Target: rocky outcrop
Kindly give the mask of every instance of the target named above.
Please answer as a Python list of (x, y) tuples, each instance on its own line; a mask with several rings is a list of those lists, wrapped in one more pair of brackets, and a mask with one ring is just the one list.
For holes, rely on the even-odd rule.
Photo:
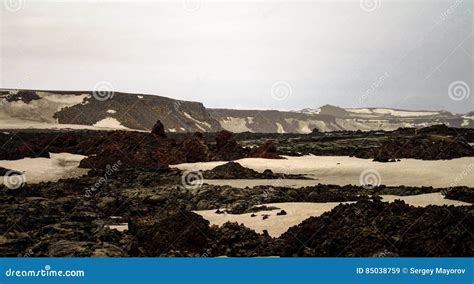
[(303, 175), (297, 175), (274, 173), (268, 169), (261, 173), (249, 168), (244, 167), (238, 163), (234, 162), (228, 162), (228, 163), (218, 166), (210, 170), (203, 172), (203, 177), (207, 179), (285, 179), (309, 179)]
[(213, 158), (214, 154), (210, 151), (208, 146), (203, 139), (202, 133), (197, 132), (193, 134), (188, 136), (187, 136), (178, 143), (178, 147), (183, 154), (186, 161), (191, 163), (198, 162), (202, 162), (209, 161)]
[(165, 130), (164, 125), (160, 122), (162, 121), (158, 120), (153, 127), (151, 131), (151, 134), (162, 138), (166, 138)]
[(454, 187), (442, 191), (446, 199), (458, 200), (470, 203), (474, 203), (474, 191), (472, 188), (464, 187)]
[(267, 141), (261, 145), (257, 147), (252, 149), (247, 157), (256, 158), (277, 159), (284, 159), (283, 157), (279, 156), (277, 149), (278, 148), (274, 145), (273, 141)]
[(262, 234), (258, 234), (254, 231), (240, 224), (228, 222), (215, 229), (216, 240), (209, 243), (209, 253), (214, 256), (221, 256), (223, 255), (233, 257), (256, 257), (264, 255), (270, 255), (272, 250), (271, 246), (274, 240), (266, 233)]
[(154, 256), (162, 256), (173, 255), (173, 252), (182, 252), (186, 256), (192, 255), (199, 256), (205, 253), (208, 242), (208, 238), (212, 237), (214, 232), (212, 232), (209, 226), (209, 221), (194, 213), (185, 211), (173, 211), (160, 214), (152, 218), (143, 218), (133, 219), (130, 223), (130, 232), (135, 239), (132, 250), (139, 255)]
[(378, 147), (357, 152), (354, 156), (361, 158), (372, 158), (376, 161), (381, 162), (387, 162), (396, 161), (396, 159), (409, 158), (427, 160), (431, 160), (452, 159), (462, 157), (474, 156), (474, 149), (468, 144), (466, 140), (460, 137), (433, 135), (423, 135), (425, 134), (412, 137), (394, 137), (383, 143)]
[(235, 138), (235, 134), (229, 131), (224, 130), (216, 133), (215, 138), (216, 143), (215, 146), (215, 160), (235, 160), (243, 158), (247, 156), (248, 151), (238, 144)]
[(355, 204), (340, 205), (330, 212), (318, 217), (312, 217), (291, 228), (280, 237), (282, 251), (278, 255), (289, 256), (369, 256), (376, 255), (383, 251), (388, 251), (391, 255), (406, 256), (472, 256), (474, 252), (474, 241), (468, 230), (464, 229), (474, 227), (474, 216), (466, 216), (466, 208), (429, 206), (425, 208), (412, 207), (398, 200), (393, 203), (384, 203), (376, 200), (374, 201), (360, 201)]

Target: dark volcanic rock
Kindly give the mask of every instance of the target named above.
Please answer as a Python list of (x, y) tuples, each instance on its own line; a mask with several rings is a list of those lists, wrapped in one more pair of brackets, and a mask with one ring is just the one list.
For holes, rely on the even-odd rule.
[(158, 120), (153, 127), (151, 131), (152, 134), (159, 137), (164, 138), (166, 138), (165, 130), (164, 125), (160, 122), (162, 121)]
[(426, 160), (431, 160), (450, 159), (469, 156), (474, 156), (474, 149), (461, 137), (426, 135), (419, 135), (412, 137), (395, 137), (383, 143), (378, 147), (357, 152), (355, 156), (361, 158), (372, 158), (376, 161), (383, 162), (387, 162), (402, 158), (410, 158)]
[(462, 201), (470, 203), (474, 203), (474, 190), (473, 188), (463, 187), (455, 187), (443, 191), (445, 198), (449, 199)]
[(8, 174), (13, 175), (22, 175), (22, 173), (18, 171), (5, 168), (1, 167), (0, 168), (0, 176), (4, 176)]
[(20, 90), (15, 94), (11, 94), (5, 98), (9, 102), (22, 101), (27, 104), (34, 100), (38, 100), (42, 98), (37, 95), (36, 91), (26, 90)]
[(216, 146), (215, 156), (215, 160), (235, 160), (240, 159), (246, 157), (248, 153), (247, 150), (242, 147), (236, 142), (234, 133), (224, 130), (223, 131), (217, 132), (215, 136)]
[(266, 141), (265, 143), (258, 147), (251, 150), (248, 156), (249, 157), (256, 158), (277, 159), (283, 159), (283, 157), (279, 156), (278, 153), (277, 149), (273, 142), (274, 141)]
[(273, 240), (268, 234), (258, 234), (254, 231), (242, 225), (235, 223), (228, 222), (215, 229), (216, 241), (211, 243), (211, 251), (214, 256), (223, 256), (221, 255), (237, 257), (251, 257), (272, 255), (271, 246)]
[(209, 179), (240, 179), (238, 178), (249, 179), (262, 178), (263, 174), (257, 172), (251, 169), (244, 167), (238, 163), (234, 162), (229, 162), (227, 163), (216, 167), (211, 170), (205, 171), (203, 173), (204, 178)]
[(289, 175), (274, 173), (270, 170), (265, 170), (262, 174), (252, 169), (244, 167), (238, 163), (234, 162), (229, 162), (227, 163), (216, 167), (211, 170), (205, 171), (203, 173), (204, 178), (209, 179), (280, 179), (284, 178), (291, 179), (309, 179), (303, 175)]
[(202, 133), (197, 132), (183, 139), (183, 140), (178, 146), (181, 152), (183, 152), (185, 157), (186, 162), (192, 163), (195, 162), (205, 162), (211, 160), (213, 155), (205, 143), (202, 138)]
[(419, 129), (416, 129), (415, 132), (417, 134), (427, 134), (455, 136), (459, 136), (459, 132), (454, 129), (443, 124), (438, 124), (440, 125), (434, 125)]
[(321, 134), (320, 130), (317, 128), (313, 128), (312, 133), (311, 131), (311, 135), (317, 135)]
[(373, 202), (368, 200), (358, 202), (354, 204), (340, 205), (331, 211), (319, 217), (311, 217), (299, 225), (291, 228), (280, 237), (283, 242), (281, 255), (288, 256), (306, 256), (307, 248), (312, 252), (309, 256), (372, 256), (386, 250), (401, 256), (474, 256), (474, 240), (467, 228), (474, 227), (474, 217), (466, 208), (430, 206), (423, 208), (409, 206), (399, 200), (392, 203)]
[(166, 213), (163, 215), (160, 214), (153, 218), (141, 218), (135, 219), (130, 222), (130, 232), (136, 239), (135, 250), (148, 256), (154, 256), (167, 255), (173, 251), (186, 252), (187, 255), (200, 255), (205, 252), (205, 249), (208, 243), (208, 238), (212, 237), (212, 232), (209, 226), (209, 222), (196, 214), (191, 212), (179, 211)]
[[(381, 255), (386, 251), (402, 256), (446, 255), (459, 256), (473, 255), (472, 237), (463, 230), (472, 227), (472, 207), (450, 207), (430, 206), (426, 208), (415, 208), (399, 202), (395, 204), (381, 203), (374, 195), (384, 194), (409, 195), (439, 191), (430, 187), (423, 188), (382, 186), (368, 189), (362, 187), (321, 185), (297, 189), (265, 186), (243, 189), (226, 186), (204, 185), (196, 190), (188, 190), (181, 186), (181, 172), (174, 169), (120, 169), (107, 177), (107, 183), (97, 188), (90, 196), (86, 196), (87, 189), (94, 187), (98, 180), (107, 173), (103, 170), (92, 170), (84, 177), (56, 182), (27, 185), (17, 190), (0, 189), (0, 255), (5, 256), (129, 256), (210, 256), (233, 255), (237, 256), (294, 255), (300, 256)], [(280, 238), (276, 239), (236, 224), (228, 224), (222, 227), (209, 226), (209, 222), (189, 211), (200, 209), (238, 214), (255, 212), (254, 217), (261, 219), (273, 208), (262, 204), (277, 202), (328, 202), (360, 200), (356, 204), (341, 206), (317, 218), (310, 218)], [(124, 232), (108, 229), (106, 224), (129, 223), (129, 230)], [(289, 238), (294, 233), (301, 240), (316, 234), (314, 241), (308, 241), (305, 248)], [(281, 217), (271, 215), (265, 222), (270, 222)], [(367, 201), (367, 195), (373, 195), (375, 202)], [(278, 210), (279, 215), (285, 213)]]

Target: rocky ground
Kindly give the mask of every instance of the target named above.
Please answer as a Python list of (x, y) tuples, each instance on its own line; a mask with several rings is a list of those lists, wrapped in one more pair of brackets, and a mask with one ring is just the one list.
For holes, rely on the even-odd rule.
[[(373, 149), (390, 140), (391, 134), (410, 137), (433, 153), (441, 150), (436, 143), (417, 141), (419, 135), (433, 135), (441, 141), (459, 141), (446, 129), (438, 128), (424, 131), (400, 130), (395, 133), (376, 134), (375, 138), (364, 138), (362, 133), (349, 133), (317, 134), (290, 137), (247, 134), (246, 138), (224, 131), (216, 134), (168, 135), (158, 123), (152, 133), (106, 132), (18, 132), (0, 135), (0, 141), (4, 146), (0, 152), (0, 159), (16, 159), (26, 157), (48, 156), (48, 152), (66, 152), (88, 155), (80, 165), (91, 169), (87, 175), (79, 178), (25, 185), (16, 189), (0, 188), (0, 256), (252, 256), (474, 256), (474, 206), (432, 206), (417, 208), (398, 201), (394, 203), (382, 203), (377, 195), (411, 195), (441, 191), (449, 199), (473, 202), (473, 188), (457, 187), (443, 189), (428, 187), (377, 187), (318, 185), (299, 189), (264, 186), (243, 189), (205, 184), (190, 184), (183, 178), (185, 173), (167, 166), (172, 163), (220, 160), (231, 160), (244, 157), (281, 158), (282, 154), (303, 153), (301, 147), (306, 143), (309, 152), (325, 144), (327, 149), (319, 153), (341, 154), (356, 149), (360, 152), (376, 154)], [(237, 214), (267, 210), (261, 204), (283, 202), (338, 202), (355, 201), (351, 204), (341, 205), (318, 217), (311, 217), (277, 238), (272, 237), (266, 233), (261, 234), (236, 223), (227, 223), (220, 227), (212, 226), (193, 210), (209, 210)], [(206, 177), (233, 178), (292, 178), (270, 172), (260, 173), (229, 163), (201, 174)], [(452, 158), (459, 154), (472, 155), (465, 147), (455, 148), (451, 154), (434, 158)], [(472, 134), (466, 132), (459, 143), (472, 142)], [(113, 228), (124, 224), (128, 224), (128, 230), (122, 231)], [(225, 175), (229, 171), (235, 171), (236, 175)], [(385, 148), (393, 153), (397, 148)]]
[(297, 156), (308, 155), (352, 156), (386, 162), (404, 158), (435, 160), (474, 156), (474, 148), (467, 143), (474, 143), (474, 129), (449, 128), (442, 125), (419, 129), (399, 129), (391, 132), (379, 131), (364, 132), (360, 131), (344, 131), (323, 133), (317, 132), (310, 134), (280, 134), (232, 133), (228, 131), (222, 131), (215, 133), (201, 133), (187, 134), (165, 133), (163, 125), (158, 121), (151, 132), (73, 130), (69, 131), (33, 130), (10, 131), (0, 133), (0, 160), (20, 159), (26, 157), (48, 157), (50, 153), (64, 152), (89, 156), (80, 165), (85, 168), (102, 168), (119, 160), (129, 167), (165, 167), (170, 164), (189, 162), (228, 161), (249, 157), (276, 159), (281, 159), (283, 155)]
[[(290, 256), (348, 256), (381, 254), (411, 256), (439, 255), (446, 256), (474, 255), (474, 240), (467, 229), (474, 227), (474, 207), (431, 206), (426, 208), (416, 208), (400, 202), (393, 204), (380, 202), (375, 196), (381, 194), (409, 195), (439, 191), (443, 189), (381, 186), (373, 188), (321, 185), (299, 189), (279, 187), (261, 187), (240, 189), (224, 186), (184, 187), (181, 182), (181, 174), (178, 170), (166, 169), (162, 170), (126, 169), (108, 174), (106, 170), (92, 171), (85, 177), (50, 183), (27, 185), (15, 190), (4, 188), (0, 191), (0, 233), (0, 256), (33, 255), (38, 256), (239, 256), (275, 255)], [(279, 202), (326, 202), (331, 201), (359, 201), (351, 205), (340, 205), (330, 212), (307, 220), (278, 238), (273, 238), (266, 234), (259, 234), (241, 225), (229, 223), (221, 227), (212, 226), (192, 210), (219, 209), (235, 214), (265, 210), (260, 204)], [(444, 189), (451, 198), (466, 200), (465, 196), (456, 192), (473, 192), (471, 188)], [(130, 230), (122, 232), (108, 226), (127, 223)], [(99, 183), (104, 176), (107, 182)]]

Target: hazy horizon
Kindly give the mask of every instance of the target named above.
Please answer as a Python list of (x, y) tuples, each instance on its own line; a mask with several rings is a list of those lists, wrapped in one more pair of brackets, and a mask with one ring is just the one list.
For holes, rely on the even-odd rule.
[[(192, 0), (159, 2), (97, 1), (82, 2), (20, 1), (22, 6), (17, 9), (3, 5), (0, 15), (0, 87), (16, 89), (69, 90), (93, 90), (96, 86), (104, 83), (115, 91), (158, 95), (176, 99), (202, 102), (208, 108), (297, 110), (320, 107), (327, 104), (348, 108), (361, 107), (374, 107), (413, 110), (444, 110), (456, 113), (466, 113), (474, 110), (473, 27), (473, 1), (419, 1), (415, 2), (374, 0), (374, 7), (359, 1), (306, 1), (220, 2)], [(461, 94), (451, 94), (455, 87), (461, 89)]]

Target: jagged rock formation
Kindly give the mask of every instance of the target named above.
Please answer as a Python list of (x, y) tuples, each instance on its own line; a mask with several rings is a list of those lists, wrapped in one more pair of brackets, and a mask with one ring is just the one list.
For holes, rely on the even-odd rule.
[(159, 137), (164, 138), (166, 138), (165, 130), (164, 125), (160, 122), (162, 121), (158, 120), (153, 127), (151, 131), (152, 134)]
[(252, 149), (249, 154), (249, 157), (256, 158), (277, 159), (283, 159), (283, 157), (279, 156), (277, 149), (277, 147), (272, 143), (274, 142), (270, 140), (257, 147)]
[(235, 138), (235, 134), (229, 131), (224, 130), (219, 132), (215, 135), (216, 146), (215, 144), (216, 150), (216, 160), (236, 160), (247, 156), (248, 150), (244, 148), (237, 143)]

